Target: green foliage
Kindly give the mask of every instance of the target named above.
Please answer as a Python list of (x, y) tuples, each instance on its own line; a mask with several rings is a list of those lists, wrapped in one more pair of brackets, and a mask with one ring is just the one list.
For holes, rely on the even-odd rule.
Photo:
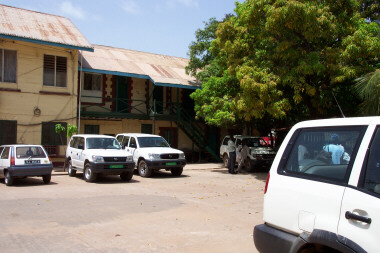
[(362, 98), (363, 102), (360, 107), (361, 109), (361, 113), (365, 115), (380, 115), (380, 70), (378, 69), (371, 73), (365, 75), (357, 79), (355, 87), (358, 95)]
[(232, 125), (241, 120), (249, 121), (266, 117), (277, 119), (291, 118), (296, 121), (306, 118), (314, 118), (340, 116), (339, 111), (333, 97), (332, 92), (339, 97), (351, 97), (353, 80), (358, 77), (374, 70), (379, 60), (380, 52), (379, 35), (380, 29), (376, 23), (370, 23), (361, 17), (360, 3), (354, 0), (329, 0), (325, 1), (311, 0), (248, 0), (242, 3), (236, 2), (235, 15), (219, 23), (215, 32), (215, 36), (206, 52), (213, 56), (206, 65), (198, 65), (201, 71), (197, 71), (197, 77), (208, 77), (203, 80), (202, 89), (197, 91), (193, 97), (196, 105), (197, 116), (205, 118), (207, 123), (218, 125)]
[[(68, 124), (67, 129), (67, 137), (69, 138), (74, 134), (78, 132), (77, 126), (70, 124)], [(56, 124), (55, 127), (55, 132), (58, 134), (60, 134), (66, 131), (65, 127), (60, 124)]]
[(70, 138), (72, 138), (70, 137), (78, 132), (77, 126), (70, 124), (68, 124), (67, 129), (67, 137)]

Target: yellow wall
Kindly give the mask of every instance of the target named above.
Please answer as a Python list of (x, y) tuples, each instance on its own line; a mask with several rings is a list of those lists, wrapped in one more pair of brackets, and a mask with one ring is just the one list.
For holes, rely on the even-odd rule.
[[(50, 121), (62, 121), (76, 125), (77, 91), (78, 51), (62, 48), (18, 41), (1, 39), (0, 42), (0, 49), (17, 50), (17, 79), (16, 83), (8, 83), (0, 82), (0, 88), (19, 90), (22, 92), (0, 91), (0, 120), (17, 120), (17, 142), (28, 144), (41, 144), (41, 122)], [(43, 86), (43, 62), (44, 54), (67, 57), (67, 87), (53, 87)], [(34, 115), (34, 110), (37, 106), (40, 110), (42, 115), (38, 116)], [(66, 95), (46, 94), (41, 94), (40, 92), (64, 93)]]
[[(99, 125), (99, 134), (111, 134), (116, 135), (120, 133), (141, 133), (141, 124), (153, 124), (153, 120), (136, 120), (132, 119), (114, 120), (86, 120), (81, 120), (81, 133), (84, 133), (85, 125)], [(182, 130), (180, 130), (178, 140), (178, 148), (182, 150), (192, 150), (192, 142)], [(159, 127), (170, 127), (177, 128), (175, 122), (170, 123), (170, 121), (155, 121), (155, 134), (159, 135)], [(195, 146), (195, 151), (198, 148)]]

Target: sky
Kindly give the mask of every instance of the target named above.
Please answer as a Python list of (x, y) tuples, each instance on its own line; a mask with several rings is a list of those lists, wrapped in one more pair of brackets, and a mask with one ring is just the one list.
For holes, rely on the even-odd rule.
[(111, 0), (105, 1), (95, 0), (0, 0), (1, 4), (47, 13), (68, 17), (87, 39), (90, 43), (159, 54), (179, 57), (188, 58), (188, 48), (191, 42), (195, 40), (195, 31), (204, 27), (204, 22), (215, 16), (220, 21), (226, 14), (234, 13), (235, 0)]

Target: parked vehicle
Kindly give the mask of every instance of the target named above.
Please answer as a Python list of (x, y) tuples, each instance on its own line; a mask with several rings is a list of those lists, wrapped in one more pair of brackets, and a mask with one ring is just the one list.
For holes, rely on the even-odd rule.
[(299, 253), (314, 252), (379, 252), (380, 212), (380, 117), (365, 117), (361, 118), (352, 118), (306, 121), (295, 125), (287, 135), (279, 150), (268, 175), (264, 193), (264, 223), (255, 227), (253, 236), (256, 247), (261, 253), (272, 252), (295, 252)]
[[(248, 163), (245, 170), (253, 171), (255, 167), (266, 165), (269, 166), (271, 165), (276, 154), (276, 153), (273, 149), (263, 138), (259, 137), (248, 136), (238, 135), (234, 135), (236, 148), (243, 143), (242, 142), (244, 139), (250, 150), (248, 155), (249, 161), (249, 165)], [(223, 161), (225, 167), (229, 166), (228, 165), (229, 153), (228, 155), (227, 149), (228, 141), (230, 140), (230, 136), (225, 136), (221, 145), (220, 150), (220, 156)]]
[(117, 141), (114, 137), (103, 135), (96, 135), (82, 134), (72, 136), (66, 151), (66, 156), (65, 163), (68, 167), (68, 172), (69, 176), (75, 176), (77, 171), (83, 172), (84, 178), (87, 182), (94, 182), (99, 174), (108, 175), (120, 175), (121, 180), (125, 181), (129, 181), (132, 179), (135, 166), (130, 153), (122, 149)]
[(140, 176), (145, 177), (150, 177), (154, 171), (157, 171), (164, 168), (167, 171), (171, 171), (172, 175), (176, 176), (180, 176), (186, 163), (184, 152), (170, 147), (166, 140), (162, 137), (157, 135), (133, 133), (123, 133), (116, 136), (123, 149), (127, 150), (133, 154), (133, 160), (136, 164)]
[(5, 184), (10, 187), (13, 183), (15, 178), (22, 178), (36, 176), (42, 177), (44, 183), (49, 184), (51, 180), (51, 175), (53, 167), (52, 163), (46, 151), (42, 146), (38, 145), (4, 145), (0, 146), (0, 177), (4, 178)]

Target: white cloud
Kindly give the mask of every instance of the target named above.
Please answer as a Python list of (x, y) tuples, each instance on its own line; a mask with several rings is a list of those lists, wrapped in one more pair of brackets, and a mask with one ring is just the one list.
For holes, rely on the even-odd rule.
[(124, 11), (130, 14), (137, 14), (141, 11), (139, 11), (139, 7), (136, 2), (132, 0), (129, 0), (124, 2), (122, 7)]
[(71, 2), (67, 1), (65, 1), (61, 3), (60, 7), (60, 11), (65, 15), (79, 19), (85, 19), (86, 15), (84, 11), (78, 6), (74, 6)]

